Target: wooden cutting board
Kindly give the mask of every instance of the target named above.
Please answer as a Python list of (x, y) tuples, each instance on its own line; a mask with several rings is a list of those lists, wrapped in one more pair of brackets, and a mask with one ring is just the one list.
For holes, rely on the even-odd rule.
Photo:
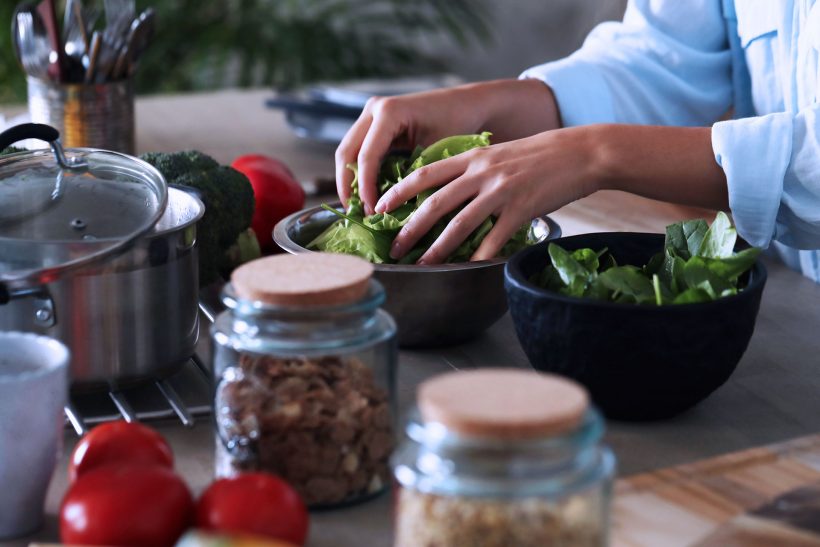
[(658, 547), (695, 546), (699, 547), (768, 546), (789, 547), (820, 546), (820, 434), (789, 441), (622, 479), (616, 483), (613, 513), (613, 545), (617, 547)]

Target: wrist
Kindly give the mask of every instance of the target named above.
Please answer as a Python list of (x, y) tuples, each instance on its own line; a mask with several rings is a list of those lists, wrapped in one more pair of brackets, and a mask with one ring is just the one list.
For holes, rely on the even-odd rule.
[(505, 79), (473, 84), (471, 107), (475, 109), (481, 121), (481, 129), (493, 132), (495, 142), (514, 140), (534, 135), (541, 132), (560, 128), (561, 124), (557, 105), (551, 88), (542, 81), (534, 79)]
[(583, 165), (582, 169), (587, 195), (600, 190), (618, 190), (619, 153), (618, 148), (619, 144), (610, 125), (600, 124), (575, 127), (571, 131), (577, 131), (580, 137), (578, 147)]

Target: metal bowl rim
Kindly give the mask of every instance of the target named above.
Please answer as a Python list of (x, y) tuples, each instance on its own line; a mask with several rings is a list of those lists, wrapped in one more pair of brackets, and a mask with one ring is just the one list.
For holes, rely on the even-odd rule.
[[(505, 264), (512, 256), (495, 258), (490, 260), (456, 263), (429, 265), (405, 264), (373, 264), (376, 271), (393, 272), (441, 272), (460, 271), (486, 268)], [(293, 241), (288, 235), (288, 230), (299, 218), (312, 216), (324, 210), (321, 205), (303, 209), (284, 218), (275, 225), (273, 232), (273, 240), (283, 249), (290, 254), (311, 253), (316, 252), (305, 248)], [(545, 222), (549, 229), (549, 233), (541, 242), (561, 237), (561, 230), (557, 223), (549, 216), (545, 215), (538, 218)], [(334, 203), (330, 206), (336, 206), (341, 204)]]

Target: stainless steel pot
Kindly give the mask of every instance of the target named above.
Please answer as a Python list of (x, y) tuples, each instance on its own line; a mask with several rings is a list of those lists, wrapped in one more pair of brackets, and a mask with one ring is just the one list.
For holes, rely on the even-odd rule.
[(36, 295), (13, 300), (0, 308), (0, 329), (40, 333), (63, 341), (71, 351), (71, 378), (74, 389), (118, 385), (150, 377), (161, 377), (172, 373), (192, 355), (198, 339), (198, 266), (196, 240), (196, 225), (204, 213), (204, 206), (198, 198), (179, 189), (169, 188), (168, 207), (153, 231), (139, 239), (130, 250), (101, 264), (84, 267), (45, 286), (48, 297)]
[(155, 378), (172, 372), (192, 355), (198, 336), (198, 269), (195, 226), (205, 211), (200, 199), (179, 189), (169, 189), (161, 174), (148, 164), (130, 156), (93, 149), (62, 149), (55, 129), (37, 124), (26, 124), (0, 134), (0, 149), (20, 138), (38, 138), (50, 142), (53, 154), (43, 150), (0, 157), (0, 330), (34, 331), (63, 341), (71, 351), (71, 376), (74, 387), (117, 386), (148, 377)]

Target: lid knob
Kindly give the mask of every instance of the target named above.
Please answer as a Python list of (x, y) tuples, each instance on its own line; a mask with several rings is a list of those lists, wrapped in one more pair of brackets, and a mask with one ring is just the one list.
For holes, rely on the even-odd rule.
[(367, 291), (373, 271), (372, 264), (356, 256), (324, 253), (308, 253), (293, 255), (278, 255), (261, 258), (245, 264), (234, 270), (231, 279), (236, 294), (243, 299), (263, 302), (271, 305), (301, 307), (323, 307), (349, 304), (363, 298)]
[(449, 373), (437, 376), (422, 383), (417, 392), (419, 409), (424, 421), (441, 423), (450, 430), (466, 436), (506, 439), (523, 439), (559, 435), (579, 426), (589, 405), (589, 398), (585, 389), (577, 383), (559, 376), (532, 371), (496, 368)]

